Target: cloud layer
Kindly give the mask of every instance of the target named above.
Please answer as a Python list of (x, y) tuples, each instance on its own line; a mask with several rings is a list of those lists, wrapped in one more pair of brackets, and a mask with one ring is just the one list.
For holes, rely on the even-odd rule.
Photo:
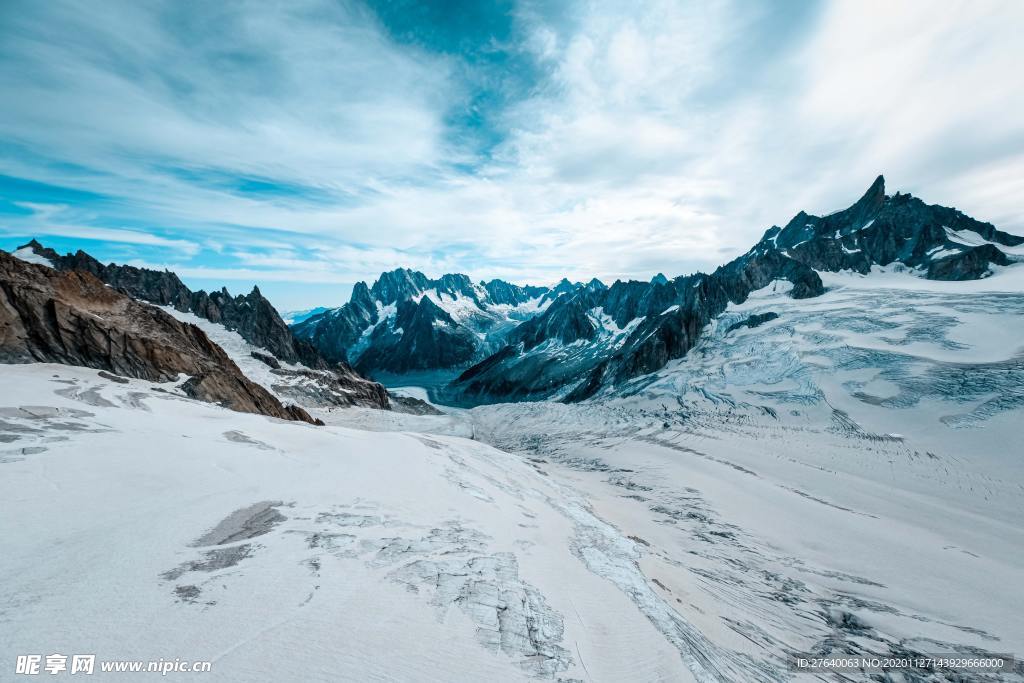
[[(345, 285), (397, 266), (542, 282), (563, 277), (641, 278), (710, 268), (747, 249), (763, 230), (802, 209), (820, 213), (851, 203), (880, 171), (896, 188), (964, 210), (1012, 231), (1024, 231), (1019, 202), (1024, 186), (1024, 93), (1018, 74), (1024, 53), (1013, 31), (1024, 19), (1022, 3), (972, 2), (955, 3), (844, 1), (757, 6), (746, 2), (645, 2), (640, 10), (617, 3), (469, 3), (464, 8), (416, 3), (351, 3), (330, 1), (203, 3), (11, 2), (0, 4), (0, 229), (7, 247), (29, 235), (49, 236), (58, 247), (87, 248), (103, 257), (172, 267), (199, 284), (259, 283), (286, 307), (337, 302)], [(304, 291), (274, 287), (274, 283), (309, 283)]]

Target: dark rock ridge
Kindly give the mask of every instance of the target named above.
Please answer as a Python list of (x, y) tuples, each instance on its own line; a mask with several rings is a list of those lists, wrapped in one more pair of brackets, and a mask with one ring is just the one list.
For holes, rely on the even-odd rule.
[(89, 272), (102, 281), (134, 298), (155, 304), (171, 306), (182, 312), (189, 312), (236, 332), (251, 344), (267, 349), (280, 360), (292, 363), (301, 363), (313, 368), (326, 368), (323, 360), (313, 347), (295, 338), (286, 324), (272, 305), (255, 286), (248, 295), (231, 296), (226, 288), (210, 293), (200, 290), (193, 293), (174, 273), (111, 263), (103, 264), (83, 250), (61, 256), (34, 239), (21, 248), (30, 248), (37, 254), (49, 260), (57, 270)]
[(484, 357), (503, 344), (505, 336), (523, 320), (530, 318), (560, 296), (585, 287), (564, 280), (554, 287), (520, 286), (500, 280), (476, 283), (464, 274), (447, 274), (433, 280), (420, 272), (402, 268), (382, 274), (371, 287), (360, 281), (355, 285), (350, 301), (343, 306), (308, 318), (291, 326), (295, 336), (310, 343), (328, 360), (351, 362), (360, 372), (371, 373), (380, 371), (398, 373), (411, 371), (463, 367)]
[(992, 224), (976, 220), (953, 208), (927, 204), (910, 194), (885, 195), (884, 177), (879, 176), (861, 199), (847, 209), (822, 217), (799, 212), (785, 227), (772, 226), (750, 253), (778, 251), (819, 271), (850, 270), (867, 274), (873, 266), (886, 266), (897, 263), (920, 271), (927, 279), (948, 280), (970, 280), (986, 277), (993, 265), (1007, 266), (1012, 259), (998, 247), (1013, 247), (1024, 244), (1024, 238), (998, 230)]
[[(532, 400), (555, 397), (571, 402), (586, 399), (602, 389), (663, 368), (669, 361), (684, 356), (697, 342), (704, 328), (731, 303), (741, 304), (751, 293), (776, 281), (789, 281), (791, 298), (815, 297), (824, 291), (818, 271), (850, 270), (867, 274), (873, 266), (900, 265), (930, 279), (957, 280), (985, 278), (994, 266), (1008, 265), (1015, 259), (999, 248), (1024, 244), (1024, 238), (1005, 233), (950, 208), (931, 205), (907, 194), (885, 195), (884, 180), (880, 175), (861, 199), (847, 209), (821, 218), (801, 212), (784, 227), (772, 226), (749, 252), (709, 274), (698, 273), (669, 280), (660, 274), (648, 282), (616, 282), (610, 287), (591, 285), (565, 294), (540, 314), (517, 327), (507, 336), (506, 346), (462, 373), (450, 386), (449, 400), (472, 403), (500, 400)], [(750, 327), (766, 322), (768, 318), (743, 322)]]
[(661, 368), (670, 360), (681, 357), (695, 345), (705, 326), (731, 303), (742, 303), (751, 292), (783, 279), (792, 283), (790, 295), (796, 298), (815, 296), (824, 292), (820, 277), (811, 268), (775, 252), (764, 255), (746, 257), (724, 266), (710, 275), (698, 274), (661, 282), (618, 281), (608, 288), (588, 287), (557, 300), (544, 313), (523, 323), (510, 334), (507, 346), (459, 376), (452, 384), (453, 400), (470, 403), (492, 400), (538, 400), (562, 393), (573, 385), (564, 400), (575, 401), (590, 397), (607, 384), (616, 384)]
[[(249, 343), (267, 350), (271, 355), (255, 351), (254, 357), (286, 374), (280, 367), (281, 361), (305, 366), (313, 371), (300, 386), (309, 390), (308, 402), (295, 389), (281, 394), (316, 407), (360, 405), (384, 409), (389, 409), (387, 394), (382, 385), (365, 379), (345, 363), (330, 363), (310, 343), (296, 338), (273, 306), (256, 287), (247, 295), (231, 296), (226, 289), (209, 293), (202, 290), (192, 292), (174, 273), (111, 263), (105, 265), (82, 250), (62, 256), (34, 239), (19, 249), (28, 249), (48, 260), (56, 270), (88, 273), (132, 298), (158, 305), (171, 306), (182, 312), (189, 312), (236, 332)], [(323, 386), (313, 386), (318, 380)]]
[(188, 395), (242, 412), (262, 414), (283, 419), (317, 423), (301, 407), (284, 405), (264, 388), (246, 378), (232, 360), (196, 326), (182, 323), (163, 311), (141, 303), (101, 282), (89, 272), (72, 270), (64, 272), (25, 262), (0, 250), (0, 363), (52, 362), (95, 368), (120, 375), (160, 382), (175, 381), (181, 373), (192, 377), (181, 386)]

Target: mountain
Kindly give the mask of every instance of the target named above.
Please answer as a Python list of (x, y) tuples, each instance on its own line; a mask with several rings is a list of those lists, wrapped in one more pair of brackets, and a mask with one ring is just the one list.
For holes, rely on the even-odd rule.
[(928, 204), (908, 194), (885, 195), (884, 177), (879, 176), (861, 199), (848, 209), (822, 217), (799, 213), (783, 228), (771, 227), (751, 252), (779, 251), (818, 270), (834, 272), (845, 270), (868, 274), (872, 267), (898, 263), (916, 270), (925, 278), (936, 280), (971, 280), (985, 277), (993, 265), (1009, 266), (1013, 249), (1024, 244), (1024, 238), (997, 230), (992, 224), (976, 220), (952, 208)]
[(292, 330), (296, 337), (311, 344), (327, 359), (348, 362), (361, 372), (403, 372), (464, 367), (483, 358), (504, 344), (505, 337), (522, 322), (538, 314), (561, 296), (582, 289), (584, 285), (563, 280), (554, 287), (520, 286), (500, 280), (476, 283), (464, 274), (447, 274), (433, 280), (419, 271), (400, 268), (383, 274), (369, 287), (362, 281), (355, 285), (349, 304), (310, 317), (293, 325)]
[(290, 326), (301, 322), (311, 317), (325, 312), (330, 309), (321, 306), (297, 311), (287, 311), (282, 313), (281, 316), (285, 323)]
[[(0, 603), (10, 606), (0, 660), (24, 662), (46, 642), (60, 652), (96, 653), (100, 673), (118, 657), (148, 661), (170, 635), (189, 661), (211, 663), (216, 681), (403, 680), (584, 681), (650, 680), (776, 683), (801, 679), (796, 660), (903, 661), (899, 677), (878, 667), (851, 668), (844, 680), (1022, 681), (1024, 665), (1000, 653), (1024, 651), (1024, 616), (1016, 601), (992, 587), (1024, 584), (1024, 461), (1019, 457), (1024, 383), (1024, 244), (936, 207), (906, 209), (884, 193), (864, 215), (803, 216), (804, 241), (772, 231), (748, 253), (712, 273), (605, 285), (597, 281), (539, 292), (484, 282), (484, 309), (505, 321), (504, 344), (474, 370), (486, 389), (505, 377), (510, 397), (564, 399), (494, 403), (438, 414), (429, 411), (308, 409), (324, 426), (233, 411), (189, 396), (271, 412), (276, 403), (335, 404), (321, 371), (291, 363), (198, 313), (136, 300), (85, 271), (59, 271), (33, 248), (0, 255), (0, 362), (4, 391), (0, 396)], [(434, 322), (465, 329), (448, 296), (432, 289), (404, 298), (394, 292), (430, 280), (406, 272), (390, 283), (388, 311), (368, 333), (438, 341), (437, 354), (458, 343), (433, 334)], [(831, 272), (821, 262), (860, 247), (871, 265)], [(986, 243), (992, 246), (951, 266), (935, 264)], [(401, 392), (412, 401), (429, 394), (411, 378)], [(949, 653), (949, 666), (933, 667), (935, 653)], [(684, 355), (647, 372), (688, 345)]]
[(191, 377), (179, 387), (185, 395), (243, 412), (256, 413), (284, 419), (315, 422), (304, 409), (292, 405), (286, 406), (263, 387), (247, 378), (225, 352), (197, 327), (179, 322), (162, 310), (141, 303), (109, 287), (87, 271), (60, 272), (45, 266), (27, 262), (0, 250), (0, 290), (4, 294), (0, 308), (0, 363), (49, 362), (83, 366), (156, 382), (177, 381), (181, 373)]
[(366, 380), (345, 363), (329, 363), (309, 344), (296, 338), (273, 306), (256, 287), (247, 295), (231, 296), (226, 289), (209, 293), (202, 290), (192, 292), (174, 273), (111, 263), (103, 264), (82, 250), (62, 256), (33, 239), (12, 253), (20, 260), (46, 266), (61, 272), (87, 273), (133, 299), (164, 307), (166, 312), (187, 322), (201, 327), (217, 344), (233, 350), (232, 360), (262, 385), (280, 397), (310, 408), (342, 407), (356, 405), (386, 409), (390, 407), (386, 391), (380, 384)]
[(192, 292), (173, 272), (152, 270), (128, 265), (104, 264), (82, 250), (61, 256), (34, 239), (14, 252), (20, 256), (30, 253), (44, 260), (56, 270), (89, 272), (102, 281), (134, 298), (159, 305), (170, 306), (181, 312), (190, 312), (235, 331), (252, 344), (266, 349), (279, 359), (288, 362), (300, 362), (311, 367), (325, 367), (323, 361), (312, 347), (294, 338), (285, 322), (256, 286), (248, 295), (231, 296), (226, 289), (209, 293), (202, 290)]
[(467, 403), (558, 398), (571, 402), (588, 398), (605, 388), (657, 370), (693, 349), (708, 324), (732, 305), (743, 303), (752, 293), (765, 287), (782, 288), (794, 299), (818, 296), (825, 291), (818, 271), (867, 273), (880, 265), (906, 269), (929, 280), (968, 280), (986, 277), (994, 267), (1007, 266), (1023, 254), (1024, 238), (1005, 233), (950, 208), (928, 204), (908, 194), (885, 195), (884, 177), (879, 176), (860, 200), (847, 209), (822, 217), (799, 213), (784, 227), (772, 226), (749, 252), (709, 274), (698, 273), (669, 280), (661, 275), (648, 282), (617, 282), (607, 288), (586, 286), (558, 300), (508, 334), (505, 346), (464, 372), (450, 385), (450, 399)]

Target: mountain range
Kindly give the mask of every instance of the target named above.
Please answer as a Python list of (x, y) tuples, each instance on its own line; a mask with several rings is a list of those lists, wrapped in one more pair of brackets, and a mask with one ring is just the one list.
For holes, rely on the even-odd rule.
[[(900, 269), (930, 280), (974, 280), (1020, 259), (1024, 240), (950, 208), (928, 204), (908, 194), (887, 195), (881, 175), (850, 208), (821, 217), (800, 212), (783, 227), (772, 226), (748, 252), (710, 273), (695, 273), (669, 279), (660, 273), (649, 281), (617, 281), (609, 287), (595, 278), (585, 284), (564, 279), (553, 286), (522, 286), (496, 279), (478, 282), (463, 274), (446, 274), (436, 279), (404, 267), (383, 274), (371, 285), (356, 283), (349, 302), (338, 308), (310, 309), (289, 326), (256, 286), (248, 295), (231, 296), (227, 291), (191, 291), (173, 272), (102, 263), (83, 251), (61, 255), (32, 239), (14, 254), (59, 271), (87, 274), (130, 298), (160, 306), (173, 314), (190, 314), (237, 334), (254, 348), (247, 354), (270, 366), (279, 396), (321, 405), (389, 407), (391, 402), (382, 386), (364, 377), (420, 371), (446, 371), (455, 378), (434, 392), (447, 403), (469, 404), (554, 398), (573, 403), (616, 388), (686, 355), (698, 342), (707, 327), (731, 305), (742, 304), (752, 293), (770, 286), (796, 299), (819, 296), (825, 291), (819, 272), (849, 271), (865, 275), (875, 268)], [(764, 320), (749, 320), (743, 324), (755, 326)]]
[(192, 291), (172, 272), (100, 262), (84, 252), (61, 255), (34, 240), (0, 257), (0, 357), (7, 400), (0, 407), (0, 498), (8, 508), (0, 572), (17, 624), (0, 647), (4, 658), (38, 650), (53, 631), (54, 613), (83, 641), (64, 650), (147, 658), (172, 633), (195, 659), (213, 661), (218, 680), (249, 681), (256, 670), (277, 680), (415, 678), (439, 670), (452, 680), (625, 680), (782, 681), (794, 678), (794, 655), (911, 661), (904, 680), (1022, 680), (1021, 664), (983, 675), (966, 663), (935, 669), (927, 652), (945, 652), (963, 662), (994, 660), (1024, 647), (1021, 611), (991, 587), (1022, 584), (1024, 469), (1018, 456), (1024, 393), (1024, 238), (905, 194), (887, 195), (880, 177), (853, 206), (825, 217), (803, 213), (767, 231), (749, 251), (712, 272), (615, 283), (562, 281), (548, 288), (397, 269), (357, 287), (344, 307), (281, 316), (261, 292)]
[(535, 315), (562, 294), (573, 292), (583, 286), (564, 279), (554, 287), (520, 286), (500, 280), (476, 283), (464, 274), (447, 274), (434, 280), (417, 271), (400, 268), (383, 274), (370, 287), (364, 282), (356, 282), (349, 302), (338, 308), (325, 310), (293, 325), (292, 330), (298, 338), (311, 344), (326, 358), (350, 363), (364, 373), (382, 372), (402, 373), (411, 371), (462, 367), (483, 359), (503, 344), (506, 335), (519, 323)]
[(787, 288), (792, 298), (816, 297), (824, 291), (818, 271), (867, 273), (876, 267), (899, 268), (932, 280), (977, 280), (1018, 258), (1023, 240), (951, 208), (928, 204), (906, 193), (886, 194), (884, 178), (880, 175), (857, 202), (846, 209), (822, 217), (800, 212), (783, 227), (772, 226), (751, 250), (711, 273), (697, 273), (669, 279), (660, 273), (650, 281), (617, 281), (609, 287), (595, 279), (585, 284), (563, 280), (555, 287), (519, 286), (498, 280), (475, 283), (465, 275), (449, 274), (436, 279), (403, 268), (383, 274), (372, 286), (357, 282), (349, 303), (308, 318), (292, 326), (296, 337), (313, 345), (327, 359), (350, 362), (364, 374), (458, 368), (461, 374), (438, 394), (449, 402), (468, 403), (556, 398), (574, 402), (656, 370), (687, 353), (696, 344), (706, 326), (732, 304), (742, 303), (752, 292), (768, 286)]

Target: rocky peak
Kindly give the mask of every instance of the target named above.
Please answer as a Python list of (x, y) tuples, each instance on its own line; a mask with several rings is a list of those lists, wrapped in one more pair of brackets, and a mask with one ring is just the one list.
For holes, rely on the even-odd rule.
[(33, 240), (25, 246), (49, 260), (57, 270), (87, 272), (114, 288), (136, 299), (163, 306), (170, 306), (182, 312), (190, 312), (237, 332), (247, 341), (258, 347), (265, 348), (282, 361), (302, 362), (312, 367), (324, 367), (324, 362), (312, 347), (298, 343), (276, 310), (255, 285), (249, 295), (232, 297), (226, 287), (208, 294), (202, 290), (193, 293), (172, 271), (161, 271), (111, 263), (105, 265), (82, 250), (63, 256)]
[(27, 263), (0, 250), (0, 361), (8, 363), (51, 362), (95, 368), (126, 376), (159, 382), (174, 381), (182, 374), (192, 376), (181, 387), (188, 395), (242, 412), (257, 413), (289, 420), (315, 422), (301, 407), (285, 406), (264, 388), (246, 378), (231, 359), (196, 326), (183, 323), (158, 308), (152, 307), (108, 286), (87, 271), (62, 271)]
[(438, 291), (454, 297), (458, 295), (467, 297), (479, 302), (479, 297), (473, 282), (467, 275), (461, 274), (445, 274), (434, 284), (434, 288)]
[(526, 301), (530, 298), (527, 293), (523, 288), (499, 279), (493, 279), (489, 281), (481, 283), (481, 285), (487, 293), (488, 297), (492, 303), (502, 305), (517, 305)]
[(365, 282), (359, 281), (354, 286), (350, 300), (350, 304), (355, 307), (369, 319), (371, 316), (376, 319), (376, 307), (368, 287)]
[(928, 204), (908, 194), (885, 195), (884, 177), (879, 176), (864, 195), (847, 209), (825, 216), (814, 216), (801, 211), (782, 229), (773, 226), (748, 255), (752, 257), (772, 251), (778, 251), (815, 269), (828, 271), (851, 270), (865, 274), (874, 266), (887, 266), (896, 262), (919, 271), (923, 276), (932, 279), (977, 279), (986, 276), (994, 265), (1005, 265), (1013, 261), (999, 246), (1018, 246), (1024, 239), (995, 229), (991, 224), (975, 220), (954, 209)]
[(399, 268), (382, 274), (372, 287), (370, 291), (374, 299), (385, 305), (389, 305), (401, 301), (412, 298), (423, 292), (429, 285), (428, 278), (422, 273), (403, 268)]

